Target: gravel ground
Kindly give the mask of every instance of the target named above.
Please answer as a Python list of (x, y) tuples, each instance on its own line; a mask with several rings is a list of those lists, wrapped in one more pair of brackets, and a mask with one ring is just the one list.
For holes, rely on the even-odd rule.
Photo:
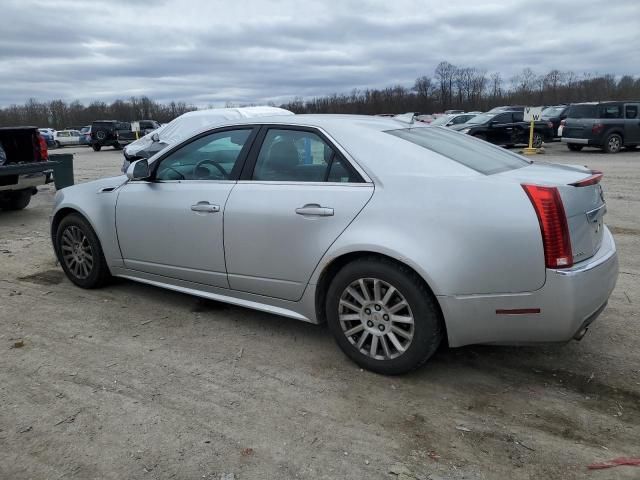
[[(640, 151), (608, 155), (596, 151), (570, 152), (561, 144), (552, 144), (538, 160), (584, 164), (605, 172), (604, 186), (609, 209), (606, 219), (619, 247), (621, 273), (608, 307), (582, 341), (556, 346), (518, 348), (479, 346), (440, 350), (423, 369), (406, 376), (390, 378), (362, 371), (344, 357), (325, 328), (125, 281), (91, 292), (71, 285), (55, 262), (48, 236), (48, 220), (54, 193), (53, 186), (42, 187), (26, 211), (0, 213), (0, 479), (300, 479), (639, 479), (640, 466), (588, 472), (587, 464), (621, 456), (640, 456), (640, 349), (638, 345), (640, 292)], [(75, 154), (76, 183), (118, 173), (122, 154), (109, 148), (97, 153), (85, 148), (67, 148)]]

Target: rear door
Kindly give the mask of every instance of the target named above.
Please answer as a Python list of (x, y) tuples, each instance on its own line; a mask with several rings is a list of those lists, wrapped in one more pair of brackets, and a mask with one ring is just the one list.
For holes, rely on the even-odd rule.
[(624, 138), (624, 144), (640, 144), (640, 103), (629, 103), (624, 106), (625, 115)]
[(600, 117), (599, 108), (598, 104), (577, 104), (569, 107), (562, 134), (563, 138), (588, 139), (592, 137), (591, 129)]
[(326, 251), (367, 203), (373, 192), (373, 184), (365, 182), (357, 171), (323, 133), (316, 129), (285, 126), (264, 127), (247, 163), (241, 179), (230, 194), (225, 210), (224, 244), (230, 288), (241, 291), (289, 300), (297, 300), (301, 298), (311, 274)]

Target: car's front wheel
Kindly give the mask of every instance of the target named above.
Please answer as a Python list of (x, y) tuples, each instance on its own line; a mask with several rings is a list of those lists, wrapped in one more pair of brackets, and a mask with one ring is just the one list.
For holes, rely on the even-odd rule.
[(421, 366), (434, 354), (442, 339), (444, 330), (440, 313), (433, 296), (421, 278), (408, 268), (384, 258), (366, 257), (348, 264), (339, 271), (330, 284), (326, 299), (326, 312), (328, 324), (338, 344), (348, 357), (364, 368), (378, 373), (392, 375), (405, 373)]
[(68, 278), (76, 285), (83, 288), (97, 288), (104, 285), (110, 278), (110, 274), (99, 240), (89, 223), (81, 216), (77, 214), (70, 214), (62, 219), (56, 231), (55, 245), (58, 258)]

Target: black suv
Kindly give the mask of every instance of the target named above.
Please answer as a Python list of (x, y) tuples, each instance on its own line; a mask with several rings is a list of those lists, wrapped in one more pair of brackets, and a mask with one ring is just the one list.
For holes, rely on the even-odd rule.
[(90, 143), (94, 151), (100, 151), (103, 146), (111, 146), (118, 150), (122, 149), (126, 145), (136, 140), (136, 134), (132, 131), (130, 123), (113, 120), (92, 121), (91, 130), (91, 138)]
[(603, 149), (606, 153), (618, 153), (623, 147), (634, 148), (640, 144), (640, 101), (609, 101), (607, 102), (598, 102), (575, 104), (570, 107), (565, 120), (561, 140), (573, 151), (579, 151), (585, 146), (591, 146)]
[[(511, 146), (518, 144), (528, 144), (529, 140), (529, 135), (530, 123), (523, 120), (524, 115), (522, 111), (510, 111), (506, 112), (489, 112), (475, 116), (463, 124), (455, 125), (450, 128), (498, 145)], [(551, 122), (543, 121), (537, 121), (534, 125), (534, 131), (533, 146), (539, 148), (543, 142), (553, 140), (553, 130)]]

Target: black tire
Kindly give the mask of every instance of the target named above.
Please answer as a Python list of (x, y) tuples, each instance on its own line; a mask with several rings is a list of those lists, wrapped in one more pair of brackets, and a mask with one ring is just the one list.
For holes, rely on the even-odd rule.
[(568, 143), (567, 146), (569, 150), (578, 152), (582, 150), (584, 145)]
[(0, 209), (13, 211), (17, 210), (21, 210), (27, 207), (30, 202), (33, 193), (31, 189), (23, 190), (11, 193), (6, 197), (0, 201)]
[(608, 135), (603, 146), (604, 151), (607, 153), (618, 153), (622, 149), (623, 145), (623, 141), (622, 136), (616, 133), (613, 133)]
[[(336, 341), (345, 354), (358, 365), (374, 372), (386, 375), (396, 375), (406, 373), (420, 367), (434, 354), (441, 342), (444, 335), (443, 322), (435, 298), (421, 278), (408, 268), (383, 257), (370, 256), (356, 260), (343, 267), (332, 280), (326, 295), (326, 313), (328, 325)], [(355, 345), (357, 334), (346, 336), (340, 320), (341, 298), (350, 286), (360, 279), (370, 282), (376, 279), (394, 287), (399, 295), (407, 301), (408, 309), (404, 312), (413, 316), (413, 336), (403, 354), (398, 351), (387, 336), (385, 341), (389, 348), (393, 348), (397, 356), (393, 358), (376, 358), (364, 353)], [(365, 326), (364, 320), (357, 319), (353, 324), (346, 324), (345, 328), (351, 329), (361, 323), (363, 336), (367, 327), (374, 331), (376, 326), (369, 320)], [(370, 351), (374, 334), (366, 333), (370, 338), (362, 344), (362, 348)], [(378, 339), (375, 344), (381, 346), (374, 352), (380, 352), (379, 357), (386, 356), (381, 344), (382, 340)], [(381, 323), (384, 309), (380, 312), (373, 312), (369, 309), (370, 315), (377, 315), (377, 321)], [(397, 324), (383, 335), (388, 335), (391, 330), (402, 324)], [(365, 315), (366, 310), (363, 305), (361, 315)], [(396, 334), (394, 338), (404, 340)], [(380, 289), (380, 297), (385, 296)], [(378, 328), (382, 329), (379, 323)]]
[(534, 132), (533, 136), (533, 140), (532, 144), (533, 148), (541, 148), (544, 140), (542, 134), (538, 133), (539, 132)]
[(94, 151), (99, 152), (101, 150), (101, 146), (99, 143), (95, 143), (91, 145)]
[(62, 148), (62, 144), (61, 146), (60, 142), (56, 141), (55, 144), (56, 142), (56, 148)]
[(117, 150), (122, 150), (123, 147), (118, 143), (115, 143), (113, 146), (114, 149)]
[[(111, 278), (110, 272), (106, 263), (100, 243), (95, 233), (89, 224), (81, 215), (73, 213), (64, 217), (58, 226), (54, 242), (57, 257), (67, 277), (76, 285), (82, 288), (89, 289), (98, 288), (106, 284)], [(79, 230), (84, 236), (81, 243), (85, 250), (87, 245), (90, 249), (89, 251), (93, 260), (90, 266), (87, 264), (88, 275), (84, 276), (80, 276), (74, 271), (78, 265), (63, 255), (63, 252), (70, 252), (66, 248), (70, 245), (65, 243), (65, 239), (74, 239), (74, 233)]]

